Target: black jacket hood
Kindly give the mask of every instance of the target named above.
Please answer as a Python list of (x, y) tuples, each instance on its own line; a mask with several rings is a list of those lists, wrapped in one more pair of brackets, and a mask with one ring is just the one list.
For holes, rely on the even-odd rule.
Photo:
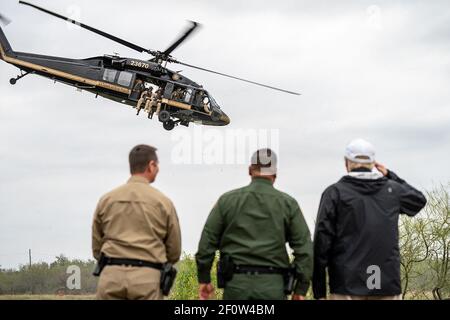
[(362, 179), (350, 176), (345, 176), (339, 181), (344, 185), (356, 192), (367, 195), (372, 195), (377, 193), (387, 184), (388, 180), (386, 177), (384, 177), (377, 179)]

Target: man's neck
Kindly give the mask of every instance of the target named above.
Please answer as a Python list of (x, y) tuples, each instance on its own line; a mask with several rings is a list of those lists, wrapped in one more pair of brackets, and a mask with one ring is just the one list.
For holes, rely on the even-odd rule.
[(275, 181), (275, 178), (272, 176), (255, 175), (252, 175), (252, 180), (257, 179), (262, 179), (270, 181), (273, 185)]
[(360, 168), (356, 168), (350, 171), (351, 172), (369, 172), (373, 171), (369, 168), (365, 167), (358, 167)]
[(136, 174), (132, 174), (132, 177), (139, 177), (143, 178), (147, 180), (149, 184), (151, 183), (149, 178), (148, 177), (145, 173), (138, 173)]

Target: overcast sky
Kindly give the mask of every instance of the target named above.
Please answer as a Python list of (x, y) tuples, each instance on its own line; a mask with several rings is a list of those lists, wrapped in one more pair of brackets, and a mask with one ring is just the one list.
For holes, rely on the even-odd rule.
[[(448, 161), (450, 154), (450, 9), (449, 1), (290, 1), (265, 2), (257, 1), (143, 1), (33, 0), (35, 4), (81, 19), (85, 23), (148, 48), (164, 50), (192, 19), (203, 24), (201, 30), (174, 52), (174, 56), (183, 61), (288, 89), (301, 92), (303, 96), (292, 96), (194, 70), (171, 66), (209, 90), (231, 119), (231, 125), (220, 129), (195, 126), (166, 132), (158, 121), (135, 116), (135, 110), (37, 76), (28, 76), (12, 87), (8, 80), (19, 72), (16, 68), (0, 61), (0, 267), (13, 268), (28, 261), (28, 248), (32, 249), (34, 261), (52, 261), (55, 255), (62, 253), (74, 258), (90, 259), (90, 235), (93, 212), (99, 197), (128, 179), (127, 153), (136, 143), (154, 144), (159, 150), (161, 170), (155, 186), (172, 199), (178, 211), (183, 235), (183, 251), (195, 253), (202, 228), (210, 209), (221, 193), (248, 184), (247, 166), (239, 163), (229, 164), (179, 164), (176, 155), (182, 141), (192, 143), (192, 150), (208, 153), (219, 145), (225, 155), (234, 158), (228, 139), (241, 130), (273, 137), (280, 159), (279, 178), (275, 186), (297, 198), (312, 231), (321, 192), (344, 175), (343, 152), (348, 141), (361, 136), (376, 145), (379, 160), (422, 191), (450, 180)], [(74, 28), (61, 21), (10, 0), (2, 0), (0, 11), (14, 21), (4, 29), (14, 50), (74, 58), (84, 58), (117, 52), (124, 57), (149, 58), (87, 31)]]

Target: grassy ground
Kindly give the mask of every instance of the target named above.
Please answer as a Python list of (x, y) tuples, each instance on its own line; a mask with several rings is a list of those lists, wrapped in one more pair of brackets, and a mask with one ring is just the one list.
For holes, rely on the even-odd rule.
[[(54, 295), (0, 295), (0, 301), (3, 300), (94, 300), (96, 295), (66, 295), (62, 296)], [(407, 296), (405, 300), (414, 299), (418, 299), (422, 300), (424, 299), (429, 300), (433, 299), (431, 293), (429, 296), (425, 296), (415, 297)]]
[(95, 299), (95, 295), (0, 295), (0, 300), (93, 300)]

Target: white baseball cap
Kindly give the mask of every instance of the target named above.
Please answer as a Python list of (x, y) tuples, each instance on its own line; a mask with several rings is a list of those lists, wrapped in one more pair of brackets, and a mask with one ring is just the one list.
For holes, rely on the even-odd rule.
[[(346, 148), (345, 153), (345, 158), (353, 162), (365, 164), (375, 162), (375, 150), (374, 146), (370, 143), (362, 139), (356, 139), (351, 142)], [(359, 158), (363, 156), (363, 159)]]
[(263, 175), (273, 175), (277, 174), (277, 156), (276, 154), (273, 150), (265, 148), (266, 149), (260, 149), (255, 152), (252, 156), (251, 160), (251, 164), (260, 166), (260, 173)]

